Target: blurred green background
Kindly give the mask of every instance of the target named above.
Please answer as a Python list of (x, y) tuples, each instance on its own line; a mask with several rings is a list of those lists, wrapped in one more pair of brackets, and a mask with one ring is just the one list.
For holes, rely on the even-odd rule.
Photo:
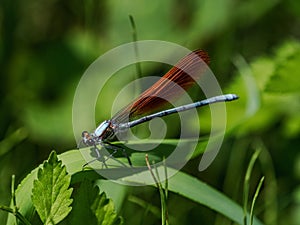
[[(137, 26), (138, 40), (163, 40), (177, 43), (191, 49), (201, 48), (209, 52), (211, 59), (211, 67), (224, 91), (239, 94), (241, 98), (238, 103), (228, 104), (228, 136), (217, 158), (207, 171), (199, 173), (197, 169), (199, 158), (193, 160), (183, 169), (218, 189), (240, 204), (242, 200), (242, 192), (241, 185), (249, 160), (255, 149), (262, 149), (262, 153), (254, 174), (252, 192), (261, 174), (266, 176), (265, 186), (255, 214), (267, 224), (300, 224), (300, 118), (299, 114), (300, 110), (300, 1), (292, 0), (245, 1), (231, 0), (197, 0), (134, 1), (59, 0), (22, 1), (0, 0), (0, 52), (1, 62), (0, 161), (0, 204), (9, 205), (11, 175), (15, 173), (18, 183), (33, 169), (47, 158), (52, 149), (60, 153), (76, 147), (72, 131), (72, 102), (77, 83), (87, 67), (100, 55), (119, 45), (132, 41), (132, 29), (127, 15), (133, 15)], [(169, 213), (176, 218), (177, 224), (214, 224), (225, 224), (223, 218), (214, 217), (214, 212), (175, 195), (171, 196)], [(142, 216), (145, 209), (137, 207), (131, 203), (121, 212), (127, 224), (135, 224), (133, 216)], [(96, 120), (101, 121), (110, 117), (111, 97), (102, 98), (97, 110)], [(111, 84), (115, 87), (126, 85), (127, 77), (120, 76)], [(151, 200), (155, 192), (144, 189), (139, 190), (140, 197), (147, 193), (145, 199)], [(142, 75), (166, 71), (157, 66), (155, 71), (146, 66)], [(208, 113), (203, 113), (201, 122), (204, 128), (209, 126)], [(103, 96), (110, 96), (118, 90), (107, 88)], [(0, 224), (4, 223), (7, 214), (0, 211)], [(157, 224), (160, 218), (156, 218), (146, 224)], [(159, 200), (153, 203), (159, 207)], [(135, 73), (134, 65), (131, 73)]]

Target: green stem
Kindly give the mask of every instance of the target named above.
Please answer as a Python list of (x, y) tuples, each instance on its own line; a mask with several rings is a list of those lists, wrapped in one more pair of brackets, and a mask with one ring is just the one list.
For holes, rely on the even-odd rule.
[(31, 225), (31, 224), (24, 216), (14, 209), (11, 208), (6, 206), (0, 206), (0, 210), (7, 211), (5, 212), (12, 213), (18, 220), (19, 218), (20, 222), (26, 225)]
[(262, 150), (256, 150), (252, 156), (247, 169), (244, 182), (243, 200), (244, 204), (243, 205), (244, 213), (244, 217), (243, 222), (244, 220), (244, 225), (247, 225), (247, 208), (248, 204), (249, 188), (249, 184), (252, 171), (254, 164), (259, 155), (261, 151)]
[(254, 207), (256, 200), (261, 189), (264, 179), (264, 178), (263, 176), (260, 180), (260, 181), (256, 189), (252, 202), (250, 212), (250, 225), (254, 224), (253, 223), (253, 219), (254, 215), (253, 216)]

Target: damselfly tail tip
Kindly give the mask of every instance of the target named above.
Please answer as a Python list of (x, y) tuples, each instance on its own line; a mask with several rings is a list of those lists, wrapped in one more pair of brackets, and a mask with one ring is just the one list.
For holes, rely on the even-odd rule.
[(227, 101), (231, 101), (239, 99), (239, 96), (235, 94), (227, 94), (226, 97), (227, 97)]

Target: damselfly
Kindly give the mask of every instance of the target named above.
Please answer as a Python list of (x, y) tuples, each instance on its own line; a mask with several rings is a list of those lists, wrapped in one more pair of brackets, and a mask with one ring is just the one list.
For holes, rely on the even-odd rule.
[[(82, 132), (82, 142), (87, 146), (94, 146), (97, 156), (95, 159), (85, 164), (85, 166), (96, 160), (101, 160), (106, 167), (105, 161), (114, 155), (118, 150), (122, 150), (123, 155), (127, 158), (129, 165), (132, 166), (132, 163), (125, 150), (111, 143), (113, 139), (118, 133), (126, 131), (128, 129), (157, 117), (163, 117), (175, 113), (181, 112), (213, 103), (231, 101), (238, 99), (238, 96), (234, 94), (228, 94), (216, 96), (189, 104), (157, 112), (167, 101), (165, 99), (174, 98), (179, 96), (196, 82), (207, 70), (207, 65), (209, 62), (209, 57), (207, 53), (201, 50), (196, 50), (184, 57), (161, 78), (132, 102), (122, 109), (114, 116), (110, 120), (106, 120), (99, 125), (92, 133), (85, 131)], [(104, 160), (97, 145), (113, 151), (108, 158)]]

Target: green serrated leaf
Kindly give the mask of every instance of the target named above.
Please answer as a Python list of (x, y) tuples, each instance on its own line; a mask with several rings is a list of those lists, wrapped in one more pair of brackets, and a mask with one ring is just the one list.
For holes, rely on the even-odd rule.
[(98, 223), (96, 224), (101, 225), (116, 225), (123, 224), (123, 222), (122, 218), (117, 215), (114, 209), (114, 205), (112, 201), (112, 200), (107, 198), (105, 193), (103, 192), (96, 198), (91, 208), (94, 213), (96, 216)]
[(71, 176), (67, 174), (65, 166), (62, 166), (62, 162), (58, 160), (55, 152), (53, 151), (50, 155), (48, 161), (44, 162), (43, 167), (38, 170), (37, 180), (35, 180), (32, 192), (32, 201), (43, 223), (47, 225), (57, 224), (61, 221), (68, 215), (71, 210), (70, 206), (73, 200), (70, 198), (72, 193), (72, 188), (68, 188), (71, 180)]
[[(16, 195), (17, 205), (21, 214), (25, 216), (30, 222), (35, 214), (34, 207), (32, 201), (32, 192), (34, 180), (36, 180), (38, 171), (43, 165), (40, 166), (31, 171), (31, 173), (26, 176), (18, 186), (16, 190)], [(78, 150), (74, 150), (72, 151), (68, 151), (63, 154), (58, 156), (63, 163), (66, 167), (69, 174), (74, 174), (77, 172), (82, 170), (82, 166), (85, 162), (82, 156)], [(8, 214), (8, 219), (6, 225), (15, 225), (15, 218), (12, 214)], [(96, 174), (94, 177), (98, 177)], [(81, 174), (83, 173), (78, 173)]]

